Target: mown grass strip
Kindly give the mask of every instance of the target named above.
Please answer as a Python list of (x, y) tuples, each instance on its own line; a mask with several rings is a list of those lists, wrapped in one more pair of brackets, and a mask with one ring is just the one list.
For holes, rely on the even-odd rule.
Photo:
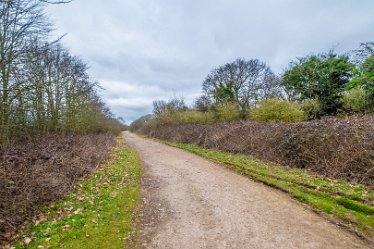
[(312, 174), (304, 170), (294, 169), (290, 169), (277, 165), (262, 162), (247, 156), (239, 155), (234, 155), (230, 153), (203, 148), (195, 145), (187, 144), (179, 144), (164, 142), (170, 145), (176, 147), (186, 150), (206, 158), (229, 166), (234, 170), (266, 184), (270, 186), (275, 187), (289, 193), (298, 200), (310, 206), (316, 210), (329, 214), (355, 230), (369, 237), (374, 237), (374, 209), (373, 205), (374, 197), (374, 191), (363, 185), (354, 185), (347, 182), (324, 178)]
[(134, 210), (140, 195), (140, 181), (142, 174), (141, 162), (136, 152), (131, 148), (124, 146), (115, 149), (115, 150), (110, 160), (97, 172), (92, 176), (80, 183), (77, 192), (67, 197), (62, 201), (50, 207), (42, 213), (45, 213), (38, 221), (27, 229), (19, 242), (12, 248), (70, 248), (89, 249), (96, 248), (111, 249), (124, 248), (129, 239), (134, 232), (132, 226), (134, 215)]

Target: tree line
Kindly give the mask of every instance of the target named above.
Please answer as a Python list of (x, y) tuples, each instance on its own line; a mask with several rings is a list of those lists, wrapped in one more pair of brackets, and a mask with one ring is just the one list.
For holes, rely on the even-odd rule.
[(97, 132), (121, 129), (121, 124), (110, 112), (98, 96), (99, 84), (90, 77), (87, 72), (87, 64), (77, 57), (73, 55), (61, 45), (60, 40), (48, 41), (53, 27), (44, 13), (44, 9), (47, 4), (57, 4), (66, 3), (69, 1), (19, 0), (0, 0), (0, 119), (1, 139), (3, 140), (14, 134), (25, 134), (55, 132)]
[[(195, 102), (193, 108), (188, 108), (182, 99), (175, 98), (169, 101), (154, 101), (154, 117), (159, 120), (187, 123), (193, 122), (206, 123), (244, 119), (284, 121), (298, 121), (320, 117), (326, 115), (336, 115), (340, 113), (352, 113), (356, 112), (367, 113), (374, 111), (374, 42), (360, 43), (359, 48), (349, 53), (343, 54), (338, 54), (333, 51), (298, 58), (290, 62), (288, 68), (280, 75), (275, 74), (267, 64), (257, 59), (246, 59), (240, 58), (212, 70), (202, 83), (202, 94)], [(144, 122), (144, 118), (139, 120)]]

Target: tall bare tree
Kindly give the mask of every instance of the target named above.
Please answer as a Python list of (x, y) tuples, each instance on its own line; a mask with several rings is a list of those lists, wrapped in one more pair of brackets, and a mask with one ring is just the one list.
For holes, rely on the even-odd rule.
[[(42, 38), (46, 37), (51, 29), (50, 23), (46, 20), (43, 9), (45, 2), (37, 0), (6, 0), (0, 2), (0, 78), (1, 82), (0, 87), (0, 97), (1, 101), (0, 110), (0, 125), (5, 126), (9, 126), (10, 122), (9, 118), (11, 113), (11, 107), (14, 103), (22, 90), (23, 81), (19, 79), (21, 64), (26, 60), (27, 47), (33, 39), (37, 37)], [(16, 104), (21, 104), (19, 100)]]
[(43, 11), (46, 4), (53, 4), (66, 3), (70, 1), (22, 0), (0, 0), (0, 140), (9, 137), (11, 131), (35, 129), (39, 132), (62, 131), (81, 132), (105, 130), (113, 128), (118, 128), (120, 124), (105, 106), (98, 96), (98, 83), (90, 78), (87, 73), (87, 65), (78, 58), (70, 54), (68, 50), (62, 47), (59, 41), (48, 43), (48, 36), (52, 28)]
[[(222, 88), (227, 95), (233, 95), (234, 100), (240, 107), (243, 112), (259, 100), (264, 98), (268, 98), (269, 96), (279, 94), (279, 82), (278, 78), (265, 63), (255, 59), (248, 60), (242, 59), (238, 59), (233, 62), (228, 63), (215, 69), (208, 75), (203, 83), (203, 89), (206, 95), (211, 96), (215, 102), (218, 102), (222, 95)], [(231, 100), (231, 96), (227, 97)]]

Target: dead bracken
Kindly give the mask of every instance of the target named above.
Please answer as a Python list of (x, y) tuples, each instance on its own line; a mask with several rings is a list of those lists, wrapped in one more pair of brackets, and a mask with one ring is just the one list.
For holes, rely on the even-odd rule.
[(116, 142), (116, 136), (112, 134), (92, 134), (90, 135), (73, 135), (65, 136), (55, 135), (38, 137), (24, 143), (5, 146), (0, 146), (0, 241), (3, 243), (12, 239), (16, 232), (31, 220), (38, 212), (38, 208), (45, 206), (62, 197), (74, 188), (78, 180), (94, 171), (100, 163), (106, 159)]

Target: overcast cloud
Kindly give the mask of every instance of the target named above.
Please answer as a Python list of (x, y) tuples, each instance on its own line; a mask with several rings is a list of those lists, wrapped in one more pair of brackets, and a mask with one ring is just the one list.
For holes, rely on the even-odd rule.
[(102, 94), (104, 100), (116, 115), (124, 117), (128, 123), (141, 116), (152, 112), (152, 101), (156, 99), (168, 99), (174, 96), (183, 96), (189, 104), (201, 93), (201, 83), (212, 68), (240, 57), (247, 58), (257, 58), (269, 64), (275, 72), (280, 73), (292, 59), (312, 53), (327, 51), (336, 47), (337, 52), (346, 52), (358, 47), (359, 42), (374, 41), (374, 0), (210, 0), (76, 0), (70, 4), (48, 7), (47, 12), (56, 26), (56, 34), (67, 34), (62, 43), (71, 50), (74, 55), (78, 55), (90, 65), (90, 73), (106, 89)]

